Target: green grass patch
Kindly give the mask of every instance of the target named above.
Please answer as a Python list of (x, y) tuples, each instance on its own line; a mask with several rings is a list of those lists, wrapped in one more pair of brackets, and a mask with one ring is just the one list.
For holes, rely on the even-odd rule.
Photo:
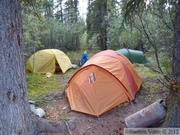
[(33, 74), (27, 74), (26, 76), (27, 84), (29, 99), (40, 103), (43, 101), (41, 101), (42, 97), (43, 97), (49, 94), (50, 93), (57, 91), (61, 86), (58, 81), (58, 78), (57, 77), (53, 75), (52, 77), (48, 78), (43, 74), (35, 74), (31, 73)]
[(29, 100), (33, 100), (34, 101), (39, 105), (41, 106), (45, 99), (50, 98), (49, 95), (51, 95), (51, 96), (58, 93), (63, 93), (64, 90), (67, 84), (67, 83), (71, 77), (78, 69), (70, 69), (65, 73), (63, 74), (62, 72), (56, 73), (58, 74), (53, 74), (51, 77), (47, 78), (45, 74), (29, 73), (26, 74), (26, 78), (28, 91)]
[(155, 78), (159, 78), (159, 76), (161, 75), (157, 74), (151, 70), (143, 64), (134, 64), (134, 66), (140, 77), (146, 77)]

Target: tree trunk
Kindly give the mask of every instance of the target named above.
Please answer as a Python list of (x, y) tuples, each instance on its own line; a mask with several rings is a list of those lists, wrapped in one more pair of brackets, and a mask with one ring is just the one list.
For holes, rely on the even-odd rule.
[(24, 49), (22, 41), (22, 26), (20, 0), (0, 0), (0, 58), (0, 114), (0, 135), (34, 135), (38, 134), (42, 132), (61, 132), (59, 133), (65, 132), (66, 128), (65, 124), (62, 122), (57, 122), (47, 121), (41, 118), (38, 118), (31, 113), (28, 100), (28, 95), (26, 83), (25, 73), (24, 58), (23, 49)]
[(173, 73), (171, 84), (170, 93), (167, 99), (167, 106), (168, 110), (166, 118), (164, 123), (164, 127), (175, 127), (179, 128), (180, 126), (180, 113), (179, 115), (180, 109), (180, 74), (180, 39), (180, 0), (178, 0), (178, 3), (176, 9), (176, 14), (174, 26), (174, 33), (175, 41), (173, 49), (174, 49), (173, 56), (172, 69)]
[(171, 91), (167, 99), (167, 105), (168, 109), (167, 113), (163, 127), (179, 128), (180, 126), (180, 113), (179, 115), (180, 109), (180, 90), (176, 91), (176, 90), (171, 89)]
[(22, 39), (22, 23), (20, 13), (21, 13), (20, 6), (20, 1), (18, 0), (11, 1), (7, 0), (1, 0), (0, 3), (0, 45), (1, 45), (0, 50), (0, 57), (1, 55), (0, 64), (0, 79), (1, 77), (0, 84), (0, 135), (24, 134), (24, 135), (28, 133), (31, 127), (28, 125), (32, 125), (32, 121), (30, 119), (30, 110), (28, 106), (27, 107), (28, 101), (27, 90), (25, 80), (24, 63)]
[(97, 20), (99, 20), (99, 29), (98, 27), (99, 31), (100, 37), (98, 40), (100, 41), (98, 43), (100, 47), (101, 50), (106, 50), (108, 49), (107, 44), (107, 27), (108, 29), (107, 21), (108, 23), (107, 16), (107, 0), (103, 1), (101, 1), (98, 6), (99, 6), (98, 13), (99, 15), (97, 16)]
[(77, 23), (78, 21), (78, 2), (79, 4), (78, 0), (74, 0), (74, 9), (75, 15), (74, 22)]

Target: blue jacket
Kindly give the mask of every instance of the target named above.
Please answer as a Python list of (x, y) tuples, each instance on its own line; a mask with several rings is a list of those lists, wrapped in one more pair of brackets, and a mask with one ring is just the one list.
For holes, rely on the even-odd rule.
[(87, 51), (84, 51), (81, 57), (81, 63), (83, 66), (85, 62), (89, 59), (88, 56)]

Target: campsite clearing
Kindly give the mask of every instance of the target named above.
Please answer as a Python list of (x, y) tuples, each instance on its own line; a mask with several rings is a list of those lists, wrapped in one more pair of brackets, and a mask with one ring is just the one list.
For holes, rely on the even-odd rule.
[[(140, 91), (137, 92), (134, 102), (132, 104), (127, 102), (124, 103), (104, 113), (98, 117), (78, 112), (74, 111), (71, 111), (67, 98), (65, 98), (62, 94), (64, 90), (64, 88), (59, 88), (56, 92), (52, 92), (41, 98), (43, 103), (42, 102), (41, 108), (42, 108), (46, 111), (46, 115), (45, 117), (46, 119), (55, 120), (60, 120), (67, 121), (71, 120), (75, 121), (68, 127), (73, 127), (73, 129), (70, 128), (72, 135), (119, 135), (123, 134), (123, 130), (126, 126), (124, 122), (124, 119), (128, 116), (144, 108), (154, 102), (158, 99), (165, 99), (168, 93), (168, 89), (163, 86), (157, 79), (158, 79), (158, 75), (157, 75), (152, 72), (146, 67), (143, 66), (145, 65), (137, 64), (135, 67), (143, 82)], [(67, 84), (70, 78), (76, 70), (71, 69), (65, 74), (51, 76), (57, 78), (58, 82), (61, 84)], [(62, 135), (69, 135), (68, 131), (68, 129), (66, 133), (62, 133)], [(58, 134), (54, 134), (52, 135), (56, 135)]]

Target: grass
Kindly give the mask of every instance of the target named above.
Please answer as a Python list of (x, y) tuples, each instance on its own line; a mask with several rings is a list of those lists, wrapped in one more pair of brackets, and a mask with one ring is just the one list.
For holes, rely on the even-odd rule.
[(64, 114), (63, 119), (66, 121), (70, 120), (69, 119), (68, 115), (66, 114)]
[(50, 101), (50, 97), (48, 96), (52, 96), (58, 93), (63, 93), (63, 91), (65, 88), (69, 79), (78, 69), (69, 69), (65, 74), (61, 73), (53, 74), (51, 77), (47, 78), (45, 74), (29, 73), (26, 74), (26, 78), (28, 91), (29, 100), (33, 100), (34, 101), (40, 106), (41, 106), (45, 97), (48, 97)]
[(151, 70), (143, 64), (134, 64), (134, 66), (139, 75), (139, 76), (143, 78), (144, 77), (157, 78), (155, 79), (159, 78), (159, 74), (157, 74)]
[(35, 101), (39, 103), (41, 103), (41, 97), (46, 96), (48, 93), (53, 92), (60, 88), (59, 83), (58, 85), (58, 80), (54, 77), (47, 78), (45, 75), (41, 74), (27, 74), (26, 76), (28, 92), (29, 96), (29, 99)]
[[(140, 77), (143, 81), (141, 87), (141, 92), (144, 93), (145, 101), (149, 101), (152, 102), (156, 100), (156, 98), (158, 98), (159, 93), (166, 92), (168, 92), (168, 90), (164, 85), (163, 87), (163, 83), (162, 85), (159, 80), (163, 80), (164, 79), (162, 74), (159, 74), (154, 72), (143, 64), (134, 64), (134, 66)], [(154, 66), (153, 64), (152, 66)]]

